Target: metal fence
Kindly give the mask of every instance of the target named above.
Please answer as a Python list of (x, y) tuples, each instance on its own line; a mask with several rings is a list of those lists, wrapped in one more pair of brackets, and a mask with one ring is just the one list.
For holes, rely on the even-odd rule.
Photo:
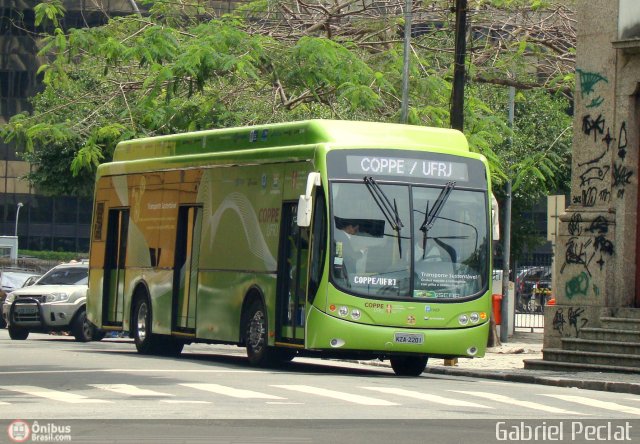
[[(536, 329), (540, 329), (544, 328), (544, 313), (545, 307), (553, 297), (551, 289), (551, 280), (552, 266), (520, 266), (514, 275), (510, 276), (510, 280), (514, 282), (514, 303), (512, 308), (514, 312), (514, 328), (519, 329), (529, 329), (533, 332)], [(502, 270), (494, 270), (493, 274), (494, 288), (494, 293), (502, 294), (502, 278), (503, 274)]]
[(552, 278), (552, 267), (548, 266), (527, 266), (517, 269), (514, 283), (515, 289), (515, 305), (514, 328), (527, 329), (534, 331), (534, 329), (544, 328), (544, 311), (545, 307), (553, 297), (551, 286)]

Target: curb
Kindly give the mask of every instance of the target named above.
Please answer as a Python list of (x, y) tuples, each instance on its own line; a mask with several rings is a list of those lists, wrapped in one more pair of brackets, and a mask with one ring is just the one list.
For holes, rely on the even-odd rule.
[(640, 394), (640, 383), (632, 383), (613, 381), (590, 380), (571, 378), (560, 376), (544, 376), (532, 374), (526, 374), (518, 372), (500, 371), (495, 372), (433, 366), (426, 369), (424, 373), (433, 374), (481, 378), (522, 383), (535, 384), (562, 387), (570, 387), (588, 390), (603, 391), (633, 394)]

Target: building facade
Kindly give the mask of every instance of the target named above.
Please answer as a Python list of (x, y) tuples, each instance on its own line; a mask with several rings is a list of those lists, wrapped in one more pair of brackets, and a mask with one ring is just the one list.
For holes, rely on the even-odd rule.
[[(636, 0), (578, 0), (576, 80), (571, 202), (560, 223), (555, 265), (555, 287), (556, 305), (545, 309), (544, 360), (548, 367), (586, 367), (617, 371), (623, 369), (640, 371), (640, 355), (627, 344), (640, 338), (640, 291), (638, 203), (638, 176), (640, 168), (640, 3)], [(527, 367), (536, 367), (541, 363), (527, 363)]]
[[(31, 166), (20, 158), (22, 147), (0, 142), (0, 235), (13, 235), (17, 231), (20, 249), (74, 251), (88, 251), (92, 204), (91, 199), (72, 196), (47, 197), (47, 190), (34, 190), (23, 177), (28, 174)], [(37, 71), (41, 61), (38, 57), (38, 30), (35, 25), (34, 6), (40, 2), (25, 0), (0, 0), (0, 123), (7, 122), (9, 118), (17, 113), (31, 110), (29, 98), (38, 92), (40, 86)], [(62, 24), (65, 29), (102, 25), (113, 15), (130, 14), (133, 10), (130, 2), (125, 0), (67, 1), (62, 2), (67, 11)], [(24, 204), (18, 213), (18, 203)]]

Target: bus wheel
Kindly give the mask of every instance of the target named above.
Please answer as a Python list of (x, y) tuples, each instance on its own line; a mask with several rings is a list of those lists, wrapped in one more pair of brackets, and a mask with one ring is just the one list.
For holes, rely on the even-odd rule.
[(132, 325), (133, 331), (133, 336), (136, 348), (141, 354), (151, 354), (155, 352), (155, 346), (151, 329), (152, 318), (149, 303), (146, 297), (137, 297), (134, 308)]
[(245, 341), (249, 363), (253, 365), (267, 365), (269, 362), (269, 349), (267, 345), (267, 323), (266, 312), (262, 303), (258, 301), (253, 301), (249, 308), (246, 317), (245, 334)]
[(77, 342), (90, 342), (93, 338), (93, 327), (87, 318), (85, 309), (81, 309), (72, 324), (72, 334)]
[(427, 365), (428, 357), (426, 356), (398, 356), (390, 358), (391, 365), (394, 371), (397, 376), (418, 376), (423, 373)]
[(12, 340), (26, 340), (29, 334), (28, 330), (23, 328), (11, 325), (9, 325), (8, 328), (9, 335)]

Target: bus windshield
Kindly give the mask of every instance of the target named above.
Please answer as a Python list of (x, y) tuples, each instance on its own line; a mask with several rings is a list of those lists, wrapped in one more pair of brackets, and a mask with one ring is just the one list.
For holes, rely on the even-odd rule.
[(486, 289), (489, 260), (489, 236), (487, 222), (487, 193), (483, 191), (456, 188), (453, 182), (442, 185), (397, 184), (374, 181), (376, 187), (373, 191), (368, 179), (359, 182), (333, 182), (331, 186), (332, 210), (332, 280), (336, 286), (350, 293), (366, 297), (392, 298), (396, 299), (417, 298), (459, 299), (473, 297)]

